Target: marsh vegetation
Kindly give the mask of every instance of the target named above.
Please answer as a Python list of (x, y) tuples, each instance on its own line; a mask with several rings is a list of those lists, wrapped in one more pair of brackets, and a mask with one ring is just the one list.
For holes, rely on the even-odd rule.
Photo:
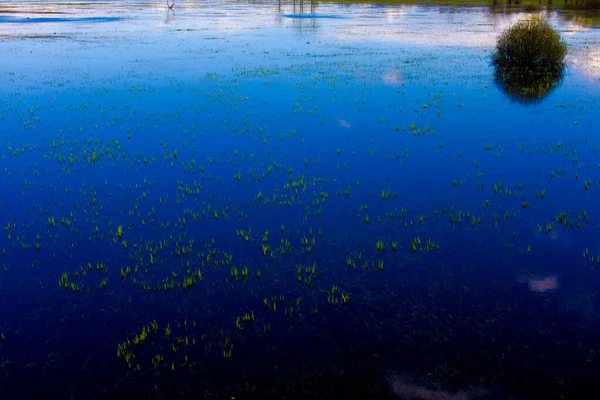
[[(47, 11), (69, 14), (67, 19), (21, 22), (23, 12), (41, 5), (11, 4), (20, 13), (0, 22), (8, 33), (0, 38), (0, 141), (2, 185), (0, 196), (0, 393), (1, 399), (162, 399), (396, 399), (400, 398), (481, 399), (579, 399), (600, 389), (596, 374), (600, 366), (600, 246), (599, 88), (598, 35), (591, 26), (549, 11), (543, 14), (568, 45), (567, 73), (528, 102), (510, 87), (497, 88), (491, 59), (497, 39), (505, 29), (530, 15), (514, 10), (412, 6), (353, 6), (318, 3), (300, 10), (297, 3), (178, 2), (172, 11), (161, 2), (52, 5)], [(33, 37), (56, 34), (54, 41)]]
[(496, 69), (496, 80), (499, 86), (512, 98), (526, 104), (530, 102), (541, 101), (551, 90), (557, 86), (565, 68), (565, 58), (567, 54), (567, 46), (558, 33), (551, 27), (546, 19), (538, 16), (520, 20), (501, 34), (496, 45), (496, 49), (492, 57), (492, 62)]

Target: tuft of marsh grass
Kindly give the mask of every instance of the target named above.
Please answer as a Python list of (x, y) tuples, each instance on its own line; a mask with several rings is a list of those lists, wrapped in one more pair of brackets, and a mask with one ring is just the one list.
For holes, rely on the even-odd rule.
[(567, 53), (567, 47), (561, 37), (549, 24), (546, 19), (537, 16), (519, 21), (502, 33), (497, 42), (496, 50), (492, 56), (492, 62), (496, 69), (496, 83), (512, 100), (525, 104), (534, 103), (539, 101), (549, 94), (551, 90), (557, 86), (561, 78), (565, 65), (565, 57)]
[(494, 65), (511, 73), (538, 75), (561, 71), (564, 67), (567, 50), (567, 46), (558, 33), (549, 24), (547, 20), (538, 16), (536, 16), (519, 21), (502, 33), (498, 40), (495, 52), (492, 61)]

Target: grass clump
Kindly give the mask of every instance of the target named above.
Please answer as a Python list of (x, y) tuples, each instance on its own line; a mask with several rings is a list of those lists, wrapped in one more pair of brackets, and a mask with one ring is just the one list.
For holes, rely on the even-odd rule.
[(492, 57), (492, 62), (496, 69), (496, 83), (512, 99), (522, 103), (537, 102), (547, 95), (559, 82), (565, 66), (565, 57), (567, 53), (566, 45), (559, 35), (549, 24), (546, 20), (540, 17), (533, 17), (518, 22), (500, 35), (495, 51)]
[(537, 74), (544, 74), (550, 72), (560, 71), (564, 68), (567, 51), (566, 45), (557, 32), (550, 26), (546, 20), (540, 17), (533, 17), (518, 22), (501, 34), (498, 40), (496, 51), (493, 56), (493, 62), (497, 67), (514, 72)]

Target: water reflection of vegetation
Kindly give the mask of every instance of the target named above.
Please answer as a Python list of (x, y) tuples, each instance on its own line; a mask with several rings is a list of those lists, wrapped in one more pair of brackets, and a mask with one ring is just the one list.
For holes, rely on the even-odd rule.
[(552, 71), (544, 75), (521, 74), (514, 72), (509, 72), (501, 68), (496, 68), (495, 77), (494, 81), (498, 88), (504, 93), (513, 101), (525, 105), (539, 103), (553, 91), (561, 82), (563, 75), (562, 71), (552, 73)]
[(596, 27), (600, 26), (600, 12), (596, 11), (583, 10), (563, 9), (558, 15), (564, 20), (572, 22), (577, 25), (585, 27)]
[[(431, 59), (404, 55), (394, 68), (406, 76), (407, 85), (385, 86), (365, 83), (388, 69), (370, 61), (344, 62), (303, 59), (291, 66), (243, 66), (189, 80), (147, 80), (141, 71), (98, 83), (75, 79), (50, 81), (33, 94), (12, 93), (0, 106), (0, 127), (11, 139), (0, 149), (7, 189), (0, 196), (6, 203), (1, 241), (3, 267), (1, 300), (31, 298), (33, 305), (12, 319), (0, 312), (0, 375), (5, 376), (69, 376), (51, 388), (61, 395), (28, 398), (122, 398), (129, 387), (135, 398), (265, 398), (388, 399), (394, 394), (407, 398), (416, 391), (433, 398), (448, 398), (470, 386), (513, 381), (514, 391), (547, 390), (537, 397), (547, 400), (568, 381), (563, 358), (572, 355), (570, 369), (598, 371), (600, 355), (584, 323), (558, 307), (556, 298), (544, 298), (515, 283), (514, 273), (529, 281), (561, 242), (554, 237), (580, 231), (584, 237), (570, 269), (584, 270), (600, 264), (594, 240), (598, 214), (584, 210), (586, 203), (564, 200), (566, 186), (593, 205), (597, 200), (597, 140), (582, 140), (587, 128), (570, 132), (578, 139), (564, 143), (522, 136), (515, 141), (484, 133), (499, 120), (473, 102), (470, 80), (465, 91), (437, 83)], [(385, 367), (417, 371), (423, 381), (391, 373), (392, 394), (381, 383)], [(518, 161), (532, 168), (518, 177), (503, 170)], [(575, 99), (578, 112), (595, 126), (594, 114)], [(165, 109), (164, 104), (176, 97), (177, 107)], [(553, 164), (538, 162), (540, 153)]]
[(519, 21), (502, 33), (498, 39), (496, 50), (492, 57), (492, 62), (496, 68), (495, 79), (498, 86), (512, 99), (525, 104), (541, 101), (552, 89), (556, 87), (563, 73), (567, 48), (560, 36), (549, 24), (547, 20), (537, 16)]
[(506, 0), (371, 0), (367, 2), (364, 0), (321, 0), (322, 3), (331, 2), (346, 4), (366, 3), (373, 4), (405, 5), (424, 4), (451, 5), (462, 5), (466, 6), (473, 5), (481, 6), (486, 5), (506, 5), (511, 6), (517, 9), (521, 6), (536, 6), (545, 5), (557, 7), (562, 7), (576, 9), (596, 9), (600, 8), (600, 1), (596, 0)]

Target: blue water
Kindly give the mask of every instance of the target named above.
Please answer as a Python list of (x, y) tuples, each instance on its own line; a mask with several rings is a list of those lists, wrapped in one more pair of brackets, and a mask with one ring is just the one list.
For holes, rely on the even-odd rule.
[(0, 210), (0, 265), (0, 399), (247, 399), (560, 399), (591, 399), (598, 390), (600, 314), (600, 200), (599, 109), (600, 36), (584, 19), (553, 12), (547, 15), (569, 45), (568, 68), (553, 90), (534, 99), (505, 93), (495, 80), (490, 57), (497, 34), (527, 14), (502, 9), (413, 6), (394, 7), (308, 3), (178, 2), (172, 11), (162, 2), (2, 3), (0, 47)]

